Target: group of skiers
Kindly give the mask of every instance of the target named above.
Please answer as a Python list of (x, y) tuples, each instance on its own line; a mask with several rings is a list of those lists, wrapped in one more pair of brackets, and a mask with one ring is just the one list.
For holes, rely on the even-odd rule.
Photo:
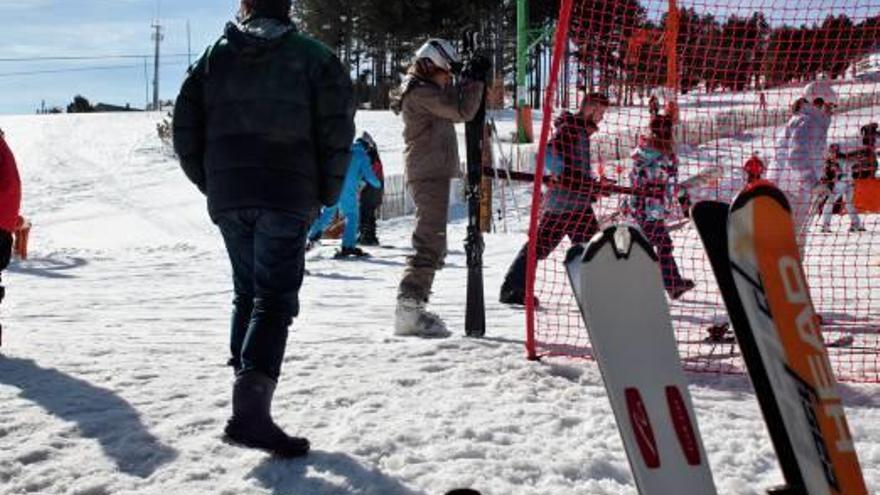
[[(235, 372), (232, 396), (232, 414), (224, 430), (227, 441), (288, 456), (305, 456), (311, 447), (307, 439), (288, 435), (272, 420), (271, 405), (292, 321), (299, 313), (298, 295), (303, 279), (306, 248), (313, 246), (338, 210), (347, 218), (339, 257), (364, 255), (357, 246), (358, 192), (381, 188), (381, 162), (374, 139), (366, 132), (355, 141), (354, 104), (349, 73), (329, 49), (298, 32), (289, 17), (291, 0), (242, 0), (236, 22), (229, 23), (220, 39), (191, 67), (177, 100), (174, 116), (174, 146), (187, 177), (207, 196), (207, 208), (222, 236), (232, 265), (234, 295), (230, 334), (230, 364)], [(443, 267), (448, 248), (446, 231), (451, 179), (461, 174), (454, 123), (472, 120), (480, 105), (490, 61), (480, 56), (464, 61), (449, 41), (431, 38), (415, 52), (410, 68), (391, 98), (392, 109), (402, 117), (406, 182), (416, 208), (412, 248), (397, 290), (394, 334), (439, 338), (450, 334), (441, 318), (427, 309), (435, 275)], [(561, 115), (548, 146), (546, 166), (551, 175), (535, 239), (538, 259), (545, 259), (567, 235), (574, 243), (588, 240), (599, 228), (592, 206), (599, 197), (614, 193), (628, 194), (624, 211), (640, 225), (659, 255), (665, 289), (674, 300), (694, 288), (694, 282), (681, 276), (666, 223), (672, 205), (688, 206), (687, 190), (678, 187), (678, 163), (672, 134), (678, 109), (660, 111), (657, 101), (652, 105), (648, 136), (633, 152), (628, 190), (594, 174), (589, 153), (591, 136), (598, 130), (610, 102), (604, 94), (589, 93), (582, 98), (578, 112)], [(819, 184), (830, 119), (836, 96), (827, 82), (809, 84), (782, 136), (771, 178), (792, 198), (798, 225), (805, 225), (813, 188)], [(528, 250), (525, 245), (513, 260), (501, 289), (501, 302), (523, 304)]]

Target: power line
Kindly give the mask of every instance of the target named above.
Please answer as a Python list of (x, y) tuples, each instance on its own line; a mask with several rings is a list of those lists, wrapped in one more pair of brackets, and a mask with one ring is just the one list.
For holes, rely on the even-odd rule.
[[(102, 71), (105, 70), (117, 70), (137, 68), (141, 68), (143, 66), (139, 64), (137, 65), (120, 65), (112, 66), (90, 67), (79, 68), (57, 69), (53, 69), (15, 72), (0, 73), (0, 77), (24, 76), (31, 75), (47, 74), (71, 72)], [(179, 65), (179, 64), (171, 62), (164, 62), (159, 65)]]
[[(130, 54), (128, 55), (106, 55), (84, 56), (49, 56), (0, 58), (0, 62), (32, 62), (55, 61), (99, 60), (122, 59), (133, 59), (152, 58), (153, 54), (136, 55), (138, 54)], [(176, 54), (163, 54), (163, 57), (178, 58), (185, 58), (189, 56), (187, 53), (178, 53)]]

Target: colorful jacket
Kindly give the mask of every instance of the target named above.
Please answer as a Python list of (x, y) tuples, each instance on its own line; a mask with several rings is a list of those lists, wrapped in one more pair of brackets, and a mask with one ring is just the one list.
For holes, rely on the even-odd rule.
[(634, 150), (632, 156), (633, 162), (629, 177), (631, 186), (639, 189), (664, 191), (663, 198), (639, 195), (631, 195), (629, 199), (630, 212), (637, 221), (661, 221), (666, 219), (669, 213), (667, 205), (672, 204), (677, 191), (678, 179), (678, 163), (675, 156), (668, 156), (659, 151), (647, 146), (640, 146)]

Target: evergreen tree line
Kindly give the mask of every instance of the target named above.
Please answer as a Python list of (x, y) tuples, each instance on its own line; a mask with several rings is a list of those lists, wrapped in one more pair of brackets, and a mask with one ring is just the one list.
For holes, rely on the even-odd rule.
[[(376, 108), (388, 108), (387, 91), (398, 82), (414, 52), (428, 37), (444, 37), (456, 43), (464, 29), (481, 32), (483, 42), (508, 90), (513, 91), (516, 53), (516, 1), (508, 0), (299, 0), (294, 7), (295, 20), (302, 29), (331, 47), (352, 70), (360, 102)], [(720, 18), (708, 12), (683, 7), (679, 12), (677, 51), (680, 90), (685, 94), (699, 88), (705, 92), (763, 89), (817, 78), (821, 73), (834, 79), (841, 77), (848, 67), (867, 54), (880, 49), (880, 15), (856, 22), (844, 14), (827, 16), (820, 24), (771, 26), (764, 13)], [(565, 80), (566, 85), (615, 95), (621, 104), (632, 103), (633, 97), (667, 83), (667, 60), (664, 35), (669, 14), (652, 23), (644, 6), (637, 0), (580, 0), (575, 3), (572, 19), (569, 63), (574, 62), (579, 69), (577, 84)], [(538, 107), (552, 39), (547, 39), (533, 47), (529, 60), (531, 102)], [(542, 2), (529, 1), (530, 28), (536, 32), (555, 22), (559, 5), (558, 0)]]
[[(457, 43), (465, 29), (480, 32), (484, 47), (493, 60), (497, 74), (506, 74), (507, 88), (512, 90), (515, 70), (516, 38), (516, 0), (363, 0), (298, 0), (294, 7), (294, 19), (303, 30), (331, 47), (352, 70), (360, 103), (370, 103), (373, 108), (388, 108), (387, 90), (397, 83), (409, 64), (414, 51), (430, 37), (439, 37)], [(552, 21), (558, 9), (556, 2), (532, 2), (530, 8), (531, 25), (536, 29)], [(536, 48), (535, 53), (546, 49), (549, 43), (544, 42)]]

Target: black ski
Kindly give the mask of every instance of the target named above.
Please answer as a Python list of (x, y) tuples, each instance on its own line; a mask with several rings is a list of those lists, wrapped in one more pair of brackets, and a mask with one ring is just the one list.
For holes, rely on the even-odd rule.
[[(465, 330), (467, 336), (482, 337), (485, 333), (485, 307), (482, 264), (484, 242), (480, 226), (480, 191), (483, 173), (482, 163), (485, 120), (485, 98), (486, 92), (485, 87), (479, 108), (474, 118), (465, 124), (465, 130), (467, 157), (467, 175), (466, 196), (468, 204), (468, 223), (465, 244), (468, 271)], [(466, 33), (463, 37), (462, 53), (466, 62), (478, 55), (474, 33)]]
[(756, 342), (755, 337), (738, 292), (731, 267), (728, 248), (728, 224), (729, 204), (711, 201), (702, 201), (693, 206), (691, 215), (708, 257), (726, 308), (740, 349), (751, 380), (787, 485), (779, 491), (770, 493), (791, 494), (806, 494), (805, 484), (793, 450), (792, 441), (785, 429), (779, 406), (775, 400), (771, 383)]

